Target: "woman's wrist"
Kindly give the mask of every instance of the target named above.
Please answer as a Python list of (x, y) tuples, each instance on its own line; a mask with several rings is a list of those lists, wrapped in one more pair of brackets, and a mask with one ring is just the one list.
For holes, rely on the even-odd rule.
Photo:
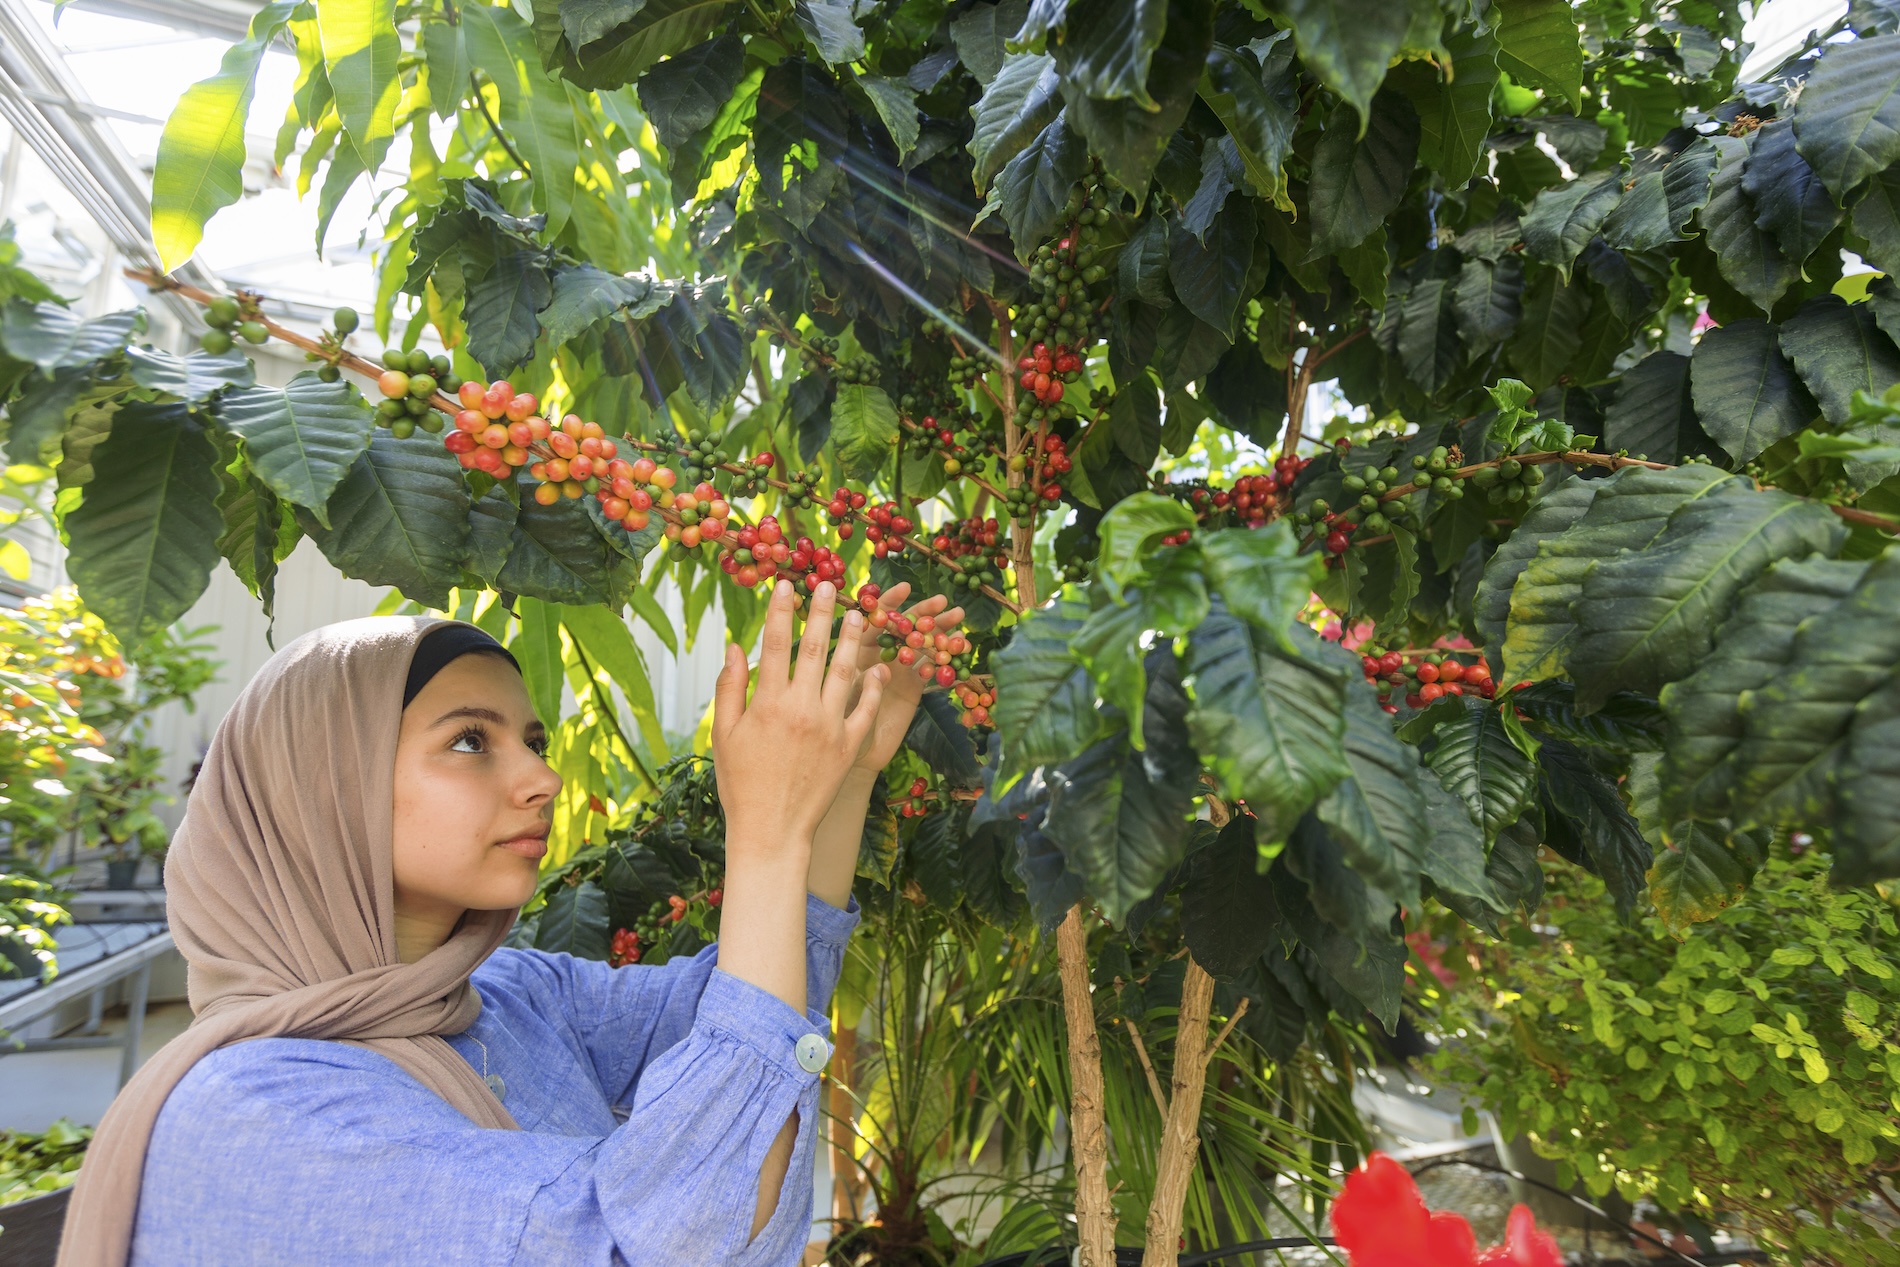
[(802, 1013), (806, 1005), (805, 920), (806, 882), (810, 853), (810, 839), (749, 833), (742, 829), (728, 832), (726, 871), (723, 884), (719, 968), (772, 994)]
[(848, 774), (813, 839), (807, 884), (811, 894), (839, 909), (845, 909), (849, 904), (869, 801), (878, 774), (876, 770), (864, 771), (854, 767)]

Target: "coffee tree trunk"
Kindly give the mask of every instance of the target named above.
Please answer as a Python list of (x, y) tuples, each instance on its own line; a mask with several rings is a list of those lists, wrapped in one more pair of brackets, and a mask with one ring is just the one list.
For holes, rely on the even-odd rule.
[(1210, 1049), (1207, 1034), (1214, 980), (1191, 956), (1188, 960), (1179, 1012), (1170, 1092), (1157, 1159), (1156, 1181), (1149, 1209), (1143, 1267), (1174, 1267), (1178, 1260), (1185, 1199), (1194, 1171), (1199, 1141), (1198, 1129)]

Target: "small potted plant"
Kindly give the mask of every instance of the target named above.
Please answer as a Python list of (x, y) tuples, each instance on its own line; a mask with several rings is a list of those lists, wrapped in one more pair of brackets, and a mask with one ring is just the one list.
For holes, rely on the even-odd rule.
[(115, 890), (134, 888), (143, 858), (149, 854), (162, 858), (169, 839), (169, 830), (153, 809), (173, 799), (162, 791), (161, 770), (164, 754), (159, 748), (129, 740), (113, 746), (119, 749), (109, 765), (100, 765), (78, 797), (76, 825), (85, 844), (100, 849), (106, 857), (107, 888)]

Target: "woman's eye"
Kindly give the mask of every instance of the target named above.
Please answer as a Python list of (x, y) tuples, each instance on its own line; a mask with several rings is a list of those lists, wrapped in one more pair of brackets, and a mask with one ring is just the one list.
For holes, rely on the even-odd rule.
[(549, 748), (549, 740), (545, 737), (537, 737), (528, 740), (527, 745), (537, 756), (545, 759)]
[(461, 733), (451, 744), (451, 751), (478, 754), (486, 752), (485, 736), (479, 731), (471, 729)]

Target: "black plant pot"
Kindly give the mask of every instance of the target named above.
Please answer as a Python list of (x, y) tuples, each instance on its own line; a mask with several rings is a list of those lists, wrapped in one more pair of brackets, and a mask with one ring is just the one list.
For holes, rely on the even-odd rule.
[(72, 1191), (71, 1186), (46, 1195), (0, 1207), (0, 1262), (9, 1267), (52, 1267), (57, 1257), (67, 1206)]
[(143, 858), (135, 857), (130, 859), (118, 860), (108, 860), (106, 864), (107, 888), (111, 890), (129, 890), (136, 886), (137, 877)]

